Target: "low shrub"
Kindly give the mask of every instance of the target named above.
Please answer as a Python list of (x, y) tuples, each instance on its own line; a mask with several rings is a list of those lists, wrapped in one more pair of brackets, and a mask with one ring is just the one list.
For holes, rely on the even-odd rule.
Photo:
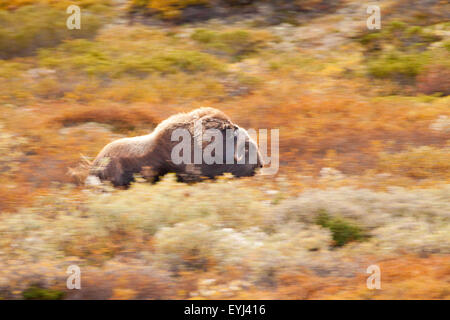
[(408, 24), (401, 21), (392, 21), (385, 27), (383, 27), (381, 31), (366, 33), (360, 39), (361, 44), (365, 47), (366, 54), (377, 54), (392, 48), (402, 52), (421, 51), (426, 50), (431, 43), (441, 40), (441, 37), (422, 27)]
[(388, 153), (384, 152), (379, 155), (378, 170), (384, 172), (388, 172), (400, 175), (407, 176), (418, 179), (428, 178), (434, 176), (440, 176), (448, 179), (450, 176), (450, 147), (439, 148), (428, 146), (422, 146), (420, 147), (411, 147), (402, 152), (396, 153)]
[[(446, 185), (441, 188), (429, 189), (407, 190), (403, 188), (390, 188), (384, 192), (376, 192), (368, 190), (345, 187), (325, 190), (309, 190), (302, 193), (299, 197), (282, 201), (276, 209), (276, 222), (288, 224), (295, 221), (309, 225), (319, 222), (325, 225), (331, 226), (337, 221), (336, 231), (346, 231), (341, 234), (357, 234), (368, 241), (353, 244), (364, 248), (373, 245), (377, 247), (378, 252), (391, 252), (401, 250), (416, 252), (447, 252), (450, 248), (447, 241), (443, 241), (445, 233), (450, 227), (447, 209), (450, 203), (445, 193), (449, 191)], [(352, 226), (358, 226), (358, 228), (343, 226), (342, 221), (351, 221)]]
[(368, 70), (370, 75), (379, 78), (389, 78), (402, 83), (409, 83), (413, 82), (415, 78), (431, 60), (428, 53), (403, 53), (396, 51), (392, 51), (383, 54), (375, 58), (370, 59), (368, 63)]
[(440, 36), (429, 30), (419, 26), (409, 25), (403, 22), (397, 21), (393, 21), (379, 32), (366, 34), (359, 40), (365, 49), (366, 60), (369, 75), (379, 78), (386, 78), (394, 80), (403, 84), (414, 84), (416, 76), (429, 64), (434, 60), (438, 59), (435, 50), (430, 45), (442, 39)]
[(238, 61), (252, 54), (265, 47), (269, 41), (274, 41), (275, 37), (268, 32), (260, 31), (234, 30), (218, 32), (204, 29), (197, 29), (191, 36), (191, 38), (204, 46), (213, 53), (221, 55), (228, 55), (232, 59)]
[(39, 58), (41, 66), (49, 68), (56, 68), (63, 72), (81, 72), (91, 76), (116, 78), (122, 75), (129, 75), (142, 77), (152, 73), (158, 73), (167, 74), (181, 72), (202, 72), (207, 71), (216, 72), (220, 72), (224, 71), (224, 65), (217, 59), (213, 56), (206, 53), (190, 50), (166, 50), (159, 48), (151, 52), (142, 53), (138, 52), (118, 52), (100, 43), (81, 39), (68, 41), (55, 49), (47, 49), (39, 51)]
[(93, 38), (102, 23), (101, 18), (97, 15), (91, 15), (88, 11), (83, 13), (83, 24), (81, 30), (69, 30), (66, 26), (67, 15), (64, 10), (43, 6), (26, 6), (13, 11), (0, 10), (0, 58), (10, 58), (16, 56), (25, 56), (34, 54), (38, 48), (52, 47), (59, 44), (64, 40), (76, 38)]
[(363, 230), (358, 226), (344, 219), (337, 217), (332, 217), (323, 210), (322, 210), (316, 219), (316, 223), (322, 227), (330, 229), (334, 242), (334, 246), (340, 247), (352, 241), (358, 241), (364, 239), (365, 237)]
[(64, 298), (64, 292), (57, 290), (42, 288), (36, 285), (34, 285), (26, 289), (23, 293), (23, 298), (27, 300), (60, 300)]

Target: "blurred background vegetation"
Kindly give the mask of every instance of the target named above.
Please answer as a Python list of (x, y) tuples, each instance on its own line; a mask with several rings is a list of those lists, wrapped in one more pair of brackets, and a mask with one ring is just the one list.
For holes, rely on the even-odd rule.
[[(81, 298), (119, 299), (226, 298), (308, 299), (321, 298), (379, 299), (418, 298), (448, 299), (450, 294), (449, 184), (450, 178), (450, 9), (447, 1), (376, 1), (381, 7), (381, 30), (366, 29), (366, 5), (358, 1), (286, 0), (62, 0), (15, 0), (0, 3), (0, 298), (76, 299)], [(177, 112), (188, 111), (203, 105), (221, 109), (242, 127), (280, 129), (280, 170), (276, 177), (259, 176), (249, 179), (223, 179), (191, 185), (177, 183), (171, 176), (152, 186), (139, 181), (128, 190), (84, 187), (77, 170), (82, 157), (93, 158), (105, 144), (117, 138), (149, 133), (160, 121)], [(65, 289), (66, 269), (71, 264), (79, 264), (83, 273), (83, 290), (75, 292)], [(367, 290), (365, 268), (378, 263), (382, 271), (382, 291)], [(80, 31), (66, 29), (67, 5), (79, 4), (82, 14)]]

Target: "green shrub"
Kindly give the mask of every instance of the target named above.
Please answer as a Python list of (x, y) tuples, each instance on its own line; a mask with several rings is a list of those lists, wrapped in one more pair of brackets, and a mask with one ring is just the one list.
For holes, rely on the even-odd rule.
[(443, 48), (450, 52), (450, 40), (446, 41), (443, 43)]
[(123, 58), (119, 61), (119, 73), (138, 74), (142, 74), (155, 72), (164, 73), (189, 72), (197, 72), (213, 70), (214, 71), (222, 71), (224, 68), (221, 62), (209, 54), (188, 50), (175, 50), (171, 51), (161, 52), (149, 57), (139, 56), (135, 57), (127, 56)]
[(208, 44), (213, 42), (217, 37), (217, 32), (215, 31), (204, 29), (197, 29), (192, 33), (191, 38), (196, 41), (201, 43)]
[(215, 57), (206, 53), (189, 50), (172, 50), (168, 51), (159, 49), (155, 50), (152, 54), (146, 54), (139, 52), (118, 52), (109, 48), (102, 43), (81, 39), (68, 41), (53, 50), (47, 49), (40, 50), (39, 55), (40, 64), (45, 67), (56, 68), (65, 71), (83, 72), (90, 75), (115, 77), (123, 75), (133, 75), (142, 76), (151, 73), (200, 72), (204, 71), (210, 71), (219, 72), (224, 70), (224, 65)]
[(366, 34), (360, 38), (360, 43), (364, 45), (367, 53), (377, 53), (377, 51), (384, 52), (392, 47), (396, 50), (405, 52), (410, 51), (424, 50), (432, 43), (441, 40), (440, 36), (436, 35), (420, 26), (410, 26), (405, 23), (399, 21), (395, 21), (390, 23), (387, 27), (378, 32), (372, 32)]
[(368, 74), (374, 77), (390, 79), (397, 81), (404, 84), (413, 84), (417, 75), (435, 58), (435, 51), (430, 48), (431, 43), (441, 40), (440, 36), (436, 35), (420, 26), (411, 26), (402, 22), (394, 21), (380, 31), (369, 33), (360, 38), (360, 42), (365, 48), (366, 61), (368, 68)]
[(26, 289), (23, 293), (23, 298), (27, 300), (59, 300), (63, 299), (64, 295), (64, 292), (57, 290), (48, 289), (42, 288), (36, 285), (34, 285)]
[(397, 51), (392, 51), (370, 60), (368, 66), (369, 74), (378, 78), (390, 78), (396, 80), (402, 81), (410, 79), (413, 80), (430, 61), (430, 55), (427, 53), (412, 53), (410, 54)]
[(14, 62), (6, 60), (0, 60), (0, 79), (1, 83), (0, 88), (0, 98), (4, 104), (8, 102), (17, 105), (21, 104), (28, 100), (32, 94), (29, 89), (29, 84), (30, 80), (27, 79), (25, 71), (29, 68), (29, 65), (24, 63)]
[(83, 12), (81, 29), (77, 30), (68, 30), (66, 26), (66, 20), (68, 16), (64, 10), (41, 6), (27, 6), (11, 12), (0, 9), (0, 58), (10, 58), (16, 56), (24, 56), (33, 54), (38, 48), (51, 47), (56, 45), (67, 39), (93, 37), (101, 25), (100, 18), (96, 15), (91, 15), (87, 12)]
[(203, 29), (197, 29), (191, 36), (191, 38), (201, 44), (214, 53), (221, 55), (227, 55), (234, 60), (240, 60), (245, 57), (256, 52), (265, 47), (267, 41), (274, 40), (276, 38), (266, 32), (261, 32), (242, 30), (234, 30), (221, 32), (217, 32)]
[(65, 42), (65, 43), (54, 49), (41, 49), (39, 52), (39, 62), (41, 66), (63, 70), (67, 71), (72, 70), (82, 71), (94, 75), (98, 75), (107, 74), (109, 70), (113, 67), (111, 59), (107, 53), (103, 52), (95, 42), (83, 39), (78, 39)]
[(365, 237), (363, 230), (358, 226), (346, 220), (339, 217), (331, 217), (326, 211), (322, 210), (319, 214), (316, 219), (316, 223), (322, 227), (327, 228), (331, 231), (334, 242), (334, 246), (339, 247), (343, 246), (349, 242), (354, 241), (358, 241), (364, 239)]

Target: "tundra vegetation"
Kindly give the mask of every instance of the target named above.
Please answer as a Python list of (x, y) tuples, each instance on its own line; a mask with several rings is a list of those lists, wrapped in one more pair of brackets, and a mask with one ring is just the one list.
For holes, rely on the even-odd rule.
[[(82, 9), (82, 30), (66, 30), (65, 25), (67, 1), (37, 0), (14, 0), (0, 4), (0, 299), (75, 299), (79, 298), (122, 299), (218, 299), (222, 298), (255, 299), (450, 299), (450, 97), (450, 29), (447, 3), (438, 1), (382, 1), (382, 30), (367, 30), (364, 4), (354, 1), (298, 1), (273, 7), (272, 1), (152, 0), (127, 1), (77, 0)], [(120, 137), (146, 134), (169, 115), (203, 106), (217, 107), (243, 128), (280, 129), (280, 170), (276, 176), (234, 179), (229, 176), (196, 184), (179, 184), (171, 174), (152, 186), (139, 178), (126, 190), (117, 190), (108, 185), (87, 188), (76, 178), (82, 156), (91, 159), (108, 143)], [(77, 264), (82, 270), (82, 290), (66, 289), (67, 266)], [(379, 264), (382, 274), (382, 290), (369, 290), (366, 286), (368, 265)], [(212, 4), (222, 6), (227, 15), (213, 16)], [(205, 19), (210, 12), (214, 19)]]

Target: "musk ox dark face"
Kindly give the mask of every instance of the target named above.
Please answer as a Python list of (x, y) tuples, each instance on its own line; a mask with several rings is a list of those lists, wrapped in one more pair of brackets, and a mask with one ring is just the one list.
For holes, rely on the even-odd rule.
[(204, 178), (212, 178), (226, 173), (230, 173), (237, 177), (253, 176), (258, 168), (263, 167), (263, 161), (255, 141), (250, 136), (247, 131), (234, 124), (228, 117), (217, 109), (209, 108), (201, 108), (188, 113), (180, 113), (165, 120), (150, 134), (143, 136), (121, 139), (114, 141), (103, 148), (94, 161), (90, 170), (90, 175), (95, 176), (103, 180), (109, 180), (116, 186), (128, 186), (134, 179), (134, 174), (140, 174), (149, 181), (157, 181), (159, 177), (170, 172), (174, 172), (180, 181), (198, 181)]
[[(257, 169), (263, 166), (261, 154), (259, 152), (257, 144), (250, 136), (246, 130), (235, 125), (231, 128), (227, 128), (217, 132), (213, 139), (209, 139), (208, 131), (203, 135), (207, 140), (203, 146), (203, 162), (195, 165), (195, 155), (193, 161), (194, 165), (188, 166), (188, 172), (190, 168), (197, 168), (201, 173), (201, 175), (211, 178), (226, 173), (230, 173), (237, 177), (252, 176), (255, 174)], [(195, 147), (196, 143), (195, 141), (191, 144)], [(216, 141), (216, 139), (222, 139), (222, 141)], [(214, 150), (214, 144), (216, 147)]]

